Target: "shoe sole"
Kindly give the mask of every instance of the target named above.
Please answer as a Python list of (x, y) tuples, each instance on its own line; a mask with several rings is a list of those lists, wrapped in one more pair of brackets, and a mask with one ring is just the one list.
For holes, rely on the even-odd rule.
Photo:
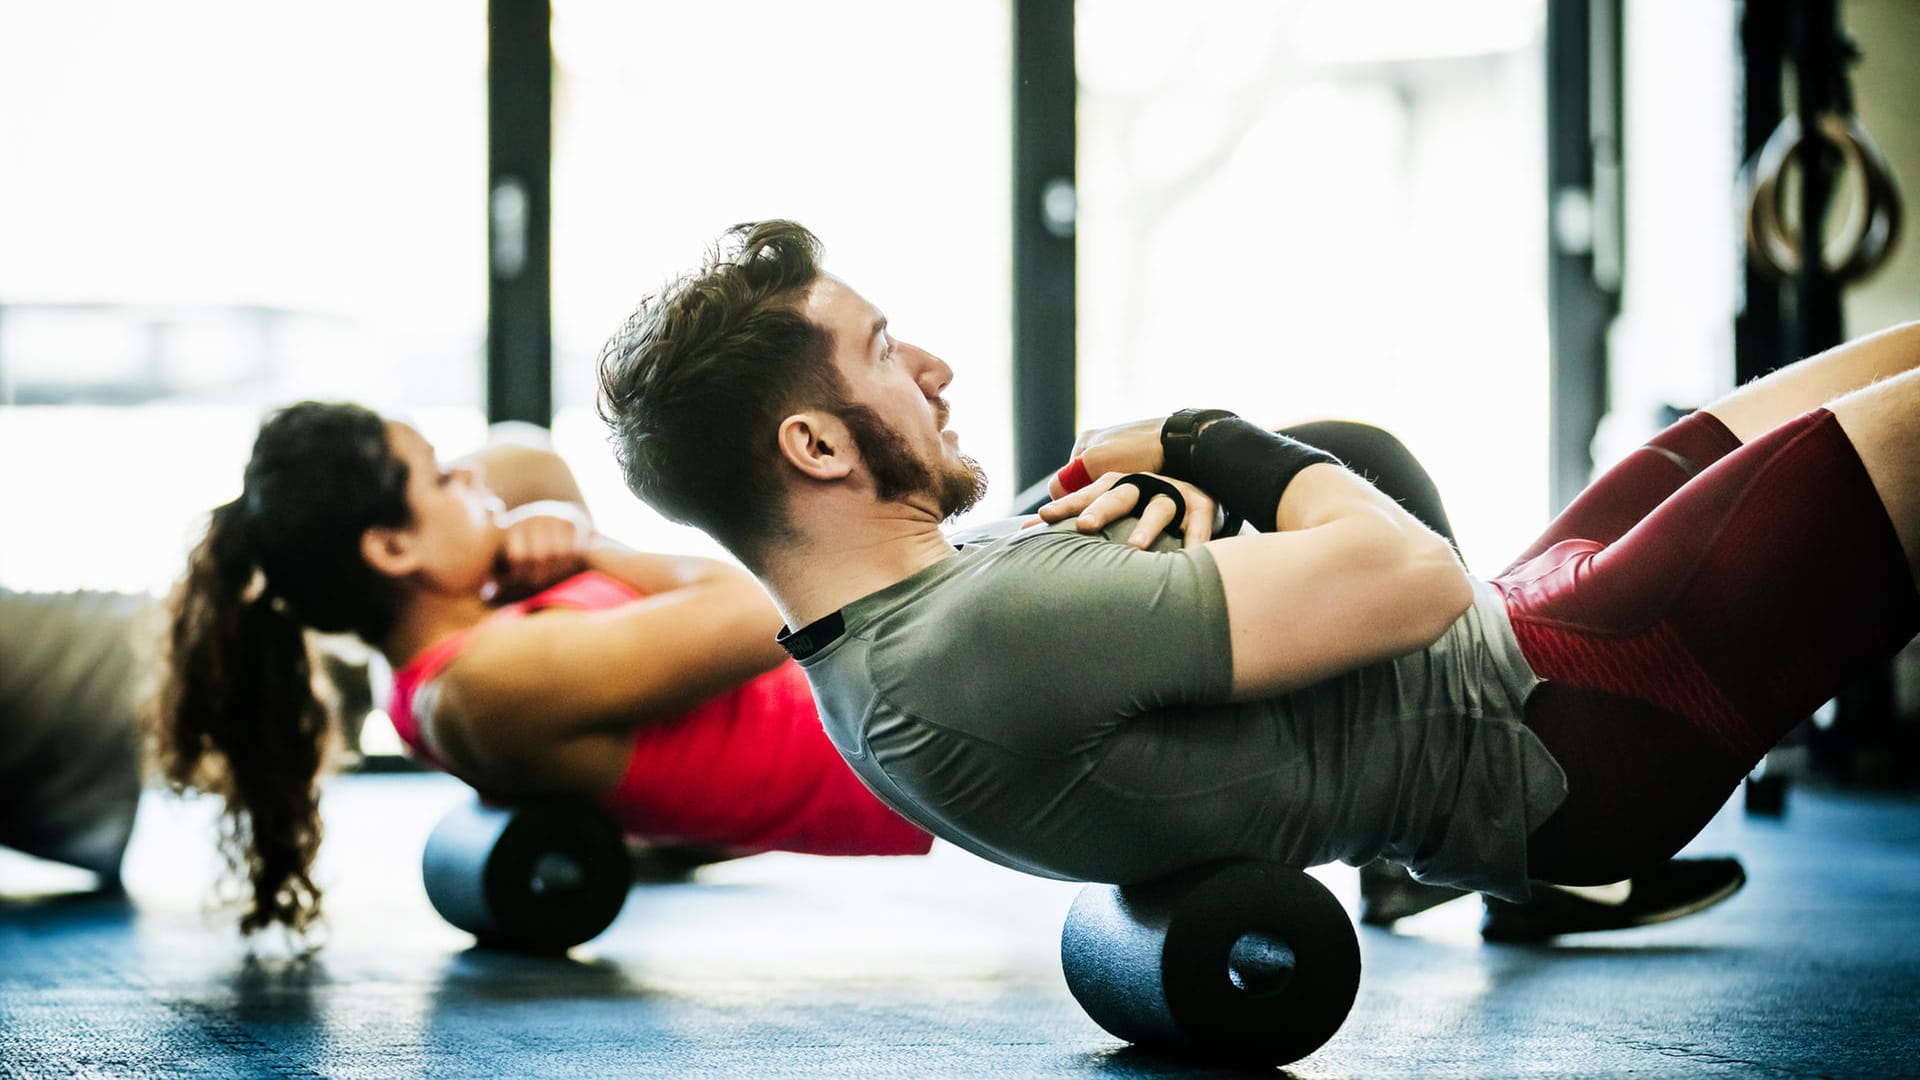
[(1747, 879), (1743, 869), (1738, 876), (1716, 891), (1704, 894), (1688, 903), (1644, 915), (1616, 925), (1553, 931), (1522, 927), (1512, 927), (1489, 935), (1483, 926), (1482, 938), (1490, 943), (1523, 945), (1547, 943), (1559, 937), (1588, 933), (1601, 933), (1652, 926), (1698, 913), (1725, 901), (1745, 886)]
[(1744, 871), (1718, 892), (1706, 894), (1689, 904), (1659, 912), (1629, 924), (1628, 928), (1655, 925), (1701, 912), (1726, 900), (1743, 888), (1747, 881)]

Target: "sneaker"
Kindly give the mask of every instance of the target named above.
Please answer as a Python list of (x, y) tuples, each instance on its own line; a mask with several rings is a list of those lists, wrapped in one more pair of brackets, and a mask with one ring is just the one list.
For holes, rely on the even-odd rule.
[(1481, 933), (1484, 940), (1499, 942), (1541, 942), (1563, 934), (1631, 928), (1676, 919), (1708, 909), (1736, 893), (1747, 881), (1742, 865), (1733, 858), (1674, 859), (1627, 881), (1599, 887), (1568, 887), (1536, 884), (1532, 901), (1518, 904), (1487, 897)]
[(1362, 867), (1360, 871), (1360, 922), (1365, 925), (1388, 928), (1399, 919), (1411, 916), (1467, 894), (1464, 890), (1418, 882), (1399, 866), (1379, 859)]

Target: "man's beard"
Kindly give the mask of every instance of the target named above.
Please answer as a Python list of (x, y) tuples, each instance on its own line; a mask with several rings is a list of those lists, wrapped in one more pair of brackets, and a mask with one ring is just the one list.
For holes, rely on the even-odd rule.
[(874, 479), (879, 500), (891, 502), (900, 501), (911, 495), (923, 494), (933, 501), (943, 521), (972, 509), (986, 493), (988, 477), (976, 461), (963, 455), (957, 463), (937, 462), (931, 464), (919, 457), (904, 437), (866, 406), (846, 405), (838, 411), (839, 418), (848, 425), (857, 451)]

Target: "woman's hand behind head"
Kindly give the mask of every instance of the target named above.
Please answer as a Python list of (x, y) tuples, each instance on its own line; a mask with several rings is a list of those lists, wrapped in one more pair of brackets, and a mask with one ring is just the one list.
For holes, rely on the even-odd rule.
[(499, 557), (498, 599), (510, 600), (532, 595), (586, 569), (585, 554), (595, 535), (591, 523), (583, 509), (574, 503), (550, 500), (525, 504), (503, 514), (498, 521), (504, 533)]

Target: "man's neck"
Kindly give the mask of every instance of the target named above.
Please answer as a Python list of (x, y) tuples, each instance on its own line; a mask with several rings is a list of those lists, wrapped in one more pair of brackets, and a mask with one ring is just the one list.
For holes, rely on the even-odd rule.
[(817, 531), (772, 559), (761, 576), (788, 627), (796, 630), (839, 610), (851, 602), (898, 583), (956, 553), (939, 528), (939, 523), (917, 514), (896, 515), (883, 512), (867, 519)]

